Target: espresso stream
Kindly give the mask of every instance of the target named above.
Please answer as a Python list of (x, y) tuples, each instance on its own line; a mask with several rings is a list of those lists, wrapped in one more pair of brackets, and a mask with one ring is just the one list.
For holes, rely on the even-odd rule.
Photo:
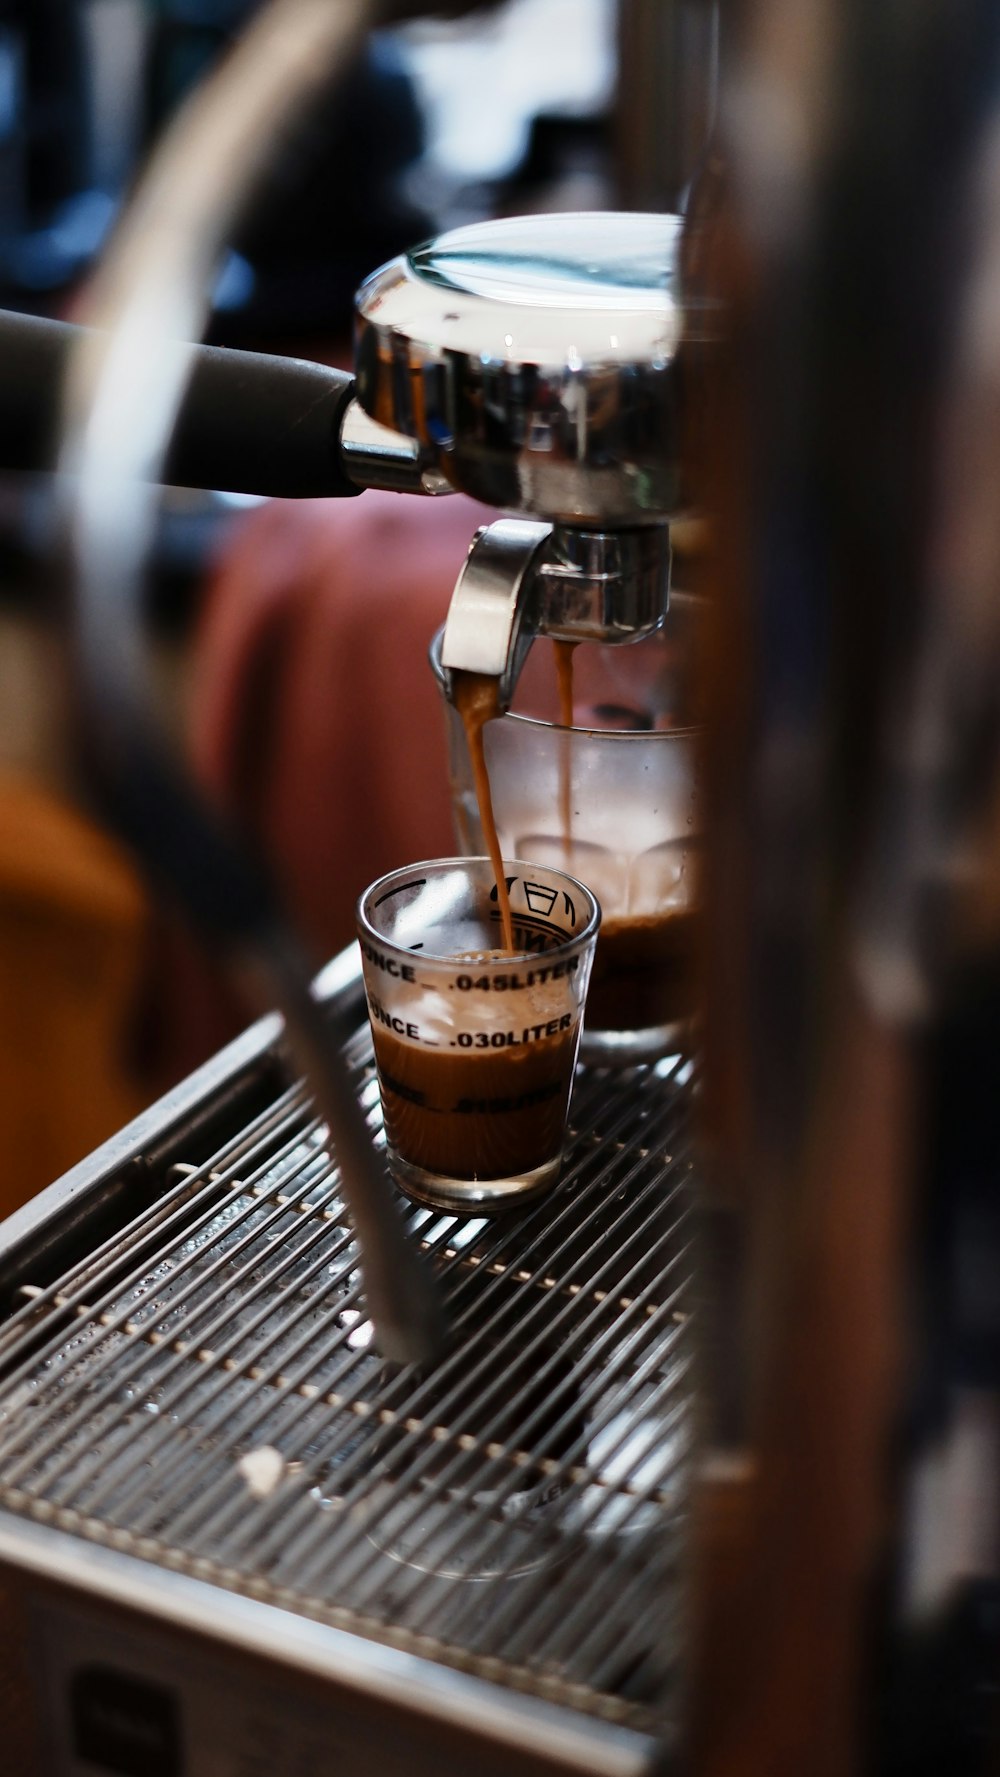
[(498, 681), (493, 676), (456, 670), (453, 677), (453, 695), (454, 705), (462, 721), (473, 770), (473, 777), (483, 834), (496, 879), (504, 949), (510, 956), (515, 952), (509, 894), (504, 874), (501, 852), (496, 828), (483, 742), (483, 730), (486, 722), (501, 715), (498, 693)]
[[(576, 643), (558, 640), (554, 644), (558, 688), (560, 725), (566, 729), (572, 728), (574, 711), (573, 663)], [(560, 755), (560, 810), (563, 841), (568, 857), (571, 840), (572, 816), (571, 790), (572, 774), (572, 751), (568, 743), (562, 747)]]

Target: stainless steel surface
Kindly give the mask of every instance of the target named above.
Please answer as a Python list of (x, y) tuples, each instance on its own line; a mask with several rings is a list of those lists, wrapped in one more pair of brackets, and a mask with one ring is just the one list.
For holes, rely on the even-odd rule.
[(477, 531), (451, 598), (440, 654), (448, 685), (452, 670), (463, 670), (496, 677), (500, 705), (507, 706), (535, 632), (530, 620), (538, 559), (548, 543), (551, 532), (549, 525), (514, 519), (502, 519)]
[(432, 464), (427, 461), (426, 453), (415, 440), (406, 438), (371, 419), (356, 399), (347, 408), (341, 428), (340, 445), (344, 466), (352, 481), (361, 489), (373, 487), (398, 492), (431, 495), (449, 494), (454, 491), (446, 477)]
[(620, 1723), (606, 1723), (311, 1619), (0, 1510), (0, 1571), (16, 1575), (20, 1597), (28, 1598), (36, 1663), (43, 1647), (46, 1726), (57, 1744), (75, 1739), (71, 1696), (82, 1667), (150, 1678), (160, 1695), (167, 1686), (183, 1707), (186, 1737), (184, 1777), (230, 1777), (242, 1747), (244, 1769), (266, 1756), (267, 1777), (300, 1777), (304, 1768), (326, 1770), (335, 1755), (386, 1777), (473, 1767), (485, 1777), (506, 1777), (512, 1758), (525, 1777), (645, 1777), (660, 1766), (663, 1747)]
[(676, 365), (682, 325), (675, 264), (679, 218), (618, 214), (572, 214), (509, 219), (455, 230), (375, 272), (357, 295), (358, 400), (375, 420), (410, 438), (453, 486), (527, 519), (552, 520), (553, 532), (508, 518), (478, 534), (454, 592), (442, 653), (443, 665), (493, 675), (507, 705), (532, 633), (567, 639), (632, 640), (658, 627), (667, 606), (670, 554), (664, 519), (679, 508)]
[(680, 510), (677, 355), (685, 325), (677, 281), (678, 217), (606, 213), (516, 217), (457, 229), (389, 263), (365, 282), (357, 296), (357, 397), (373, 418), (425, 445), (453, 486), (503, 510), (598, 529), (661, 519)]
[(536, 630), (552, 638), (570, 641), (628, 642), (642, 639), (660, 627), (667, 612), (671, 557), (668, 527), (664, 524), (603, 532), (557, 525), (538, 571), (531, 617)]
[(496, 677), (500, 706), (507, 709), (530, 645), (538, 634), (569, 641), (629, 642), (641, 639), (661, 626), (668, 606), (671, 557), (667, 525), (651, 525), (600, 533), (561, 525), (550, 527), (525, 520), (503, 519), (477, 533), (452, 595), (440, 652), (446, 690), (451, 695), (451, 672), (460, 669)]
[[(689, 1066), (678, 1059), (615, 1081), (581, 1071), (574, 1103), (572, 1151), (558, 1192), (535, 1210), (484, 1224), (410, 1210), (408, 1225), (441, 1279), (455, 1335), (449, 1355), (428, 1372), (385, 1366), (374, 1354), (353, 1237), (321, 1129), (299, 1087), (273, 1092), (248, 1123), (196, 1164), (176, 1164), (184, 1130), (171, 1133), (169, 1179), (147, 1207), (36, 1287), (24, 1243), (17, 1295), (0, 1334), (0, 1500), (6, 1511), (137, 1558), (152, 1578), (166, 1567), (642, 1733), (667, 1734), (675, 1701), (687, 1478), (691, 1440)], [(381, 1121), (366, 1031), (349, 1043), (351, 1073), (373, 1131)]]

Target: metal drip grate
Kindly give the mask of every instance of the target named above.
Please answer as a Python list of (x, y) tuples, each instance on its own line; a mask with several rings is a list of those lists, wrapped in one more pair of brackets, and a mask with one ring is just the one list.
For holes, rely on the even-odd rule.
[[(574, 1099), (572, 1146), (558, 1191), (517, 1216), (465, 1222), (408, 1206), (408, 1225), (435, 1262), (455, 1339), (448, 1356), (429, 1373), (384, 1366), (371, 1346), (353, 1244), (322, 1135), (299, 1089), (288, 1089), (202, 1166), (175, 1166), (157, 1203), (44, 1290), (26, 1286), (0, 1337), (0, 1503), (12, 1511), (264, 1600), (607, 1718), (657, 1730), (669, 1711), (680, 1599), (678, 1575), (690, 1430), (688, 1066), (677, 1059), (621, 1076), (580, 1070)], [(348, 1049), (357, 1089), (375, 1129), (381, 1122), (367, 1032)]]

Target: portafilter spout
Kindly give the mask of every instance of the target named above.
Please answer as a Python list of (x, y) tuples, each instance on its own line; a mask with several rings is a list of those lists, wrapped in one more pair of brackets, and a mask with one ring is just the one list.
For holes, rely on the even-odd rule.
[(652, 633), (663, 622), (669, 601), (669, 519), (683, 512), (677, 355), (684, 328), (677, 278), (680, 219), (674, 216), (572, 213), (514, 218), (456, 229), (386, 265), (365, 282), (357, 297), (357, 399), (374, 420), (412, 439), (449, 485), (510, 514), (476, 535), (454, 592), (442, 647), (442, 667), (486, 673), (498, 680), (501, 705), (509, 702), (527, 650), (537, 633), (564, 640), (632, 641)]

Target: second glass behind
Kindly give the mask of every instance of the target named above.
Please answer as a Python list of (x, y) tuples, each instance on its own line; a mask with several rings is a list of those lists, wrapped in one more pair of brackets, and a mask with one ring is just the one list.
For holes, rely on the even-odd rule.
[[(597, 1065), (631, 1065), (670, 1053), (682, 1043), (694, 1009), (699, 833), (696, 800), (696, 730), (676, 720), (685, 703), (686, 650), (670, 635), (621, 648), (585, 645), (575, 652), (574, 727), (560, 725), (552, 644), (536, 640), (518, 686), (517, 709), (485, 725), (484, 749), (501, 852), (568, 871), (587, 885), (601, 902), (602, 920), (588, 999), (581, 1055)], [(484, 842), (462, 720), (446, 700), (453, 813), (459, 847), (470, 854), (484, 851)], [(431, 646), (431, 664), (443, 692), (440, 632)]]

